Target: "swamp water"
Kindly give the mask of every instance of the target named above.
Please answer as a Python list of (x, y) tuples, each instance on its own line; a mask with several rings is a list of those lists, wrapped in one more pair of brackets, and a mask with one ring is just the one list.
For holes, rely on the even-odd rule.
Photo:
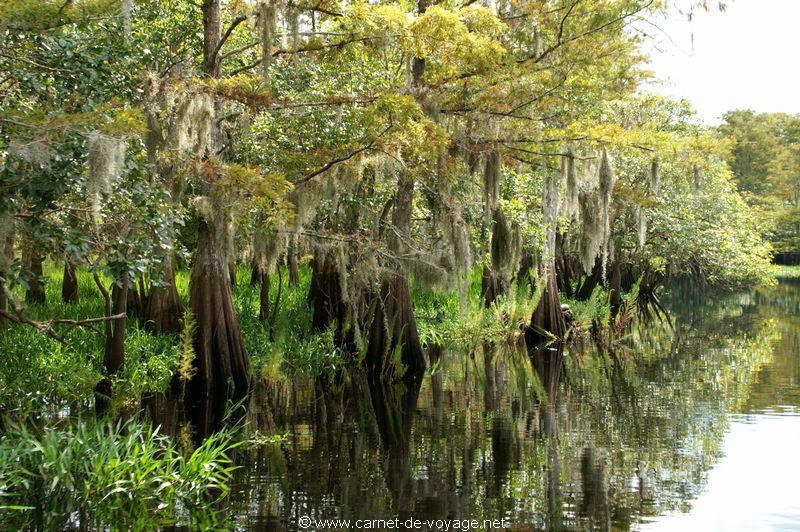
[[(325, 530), (356, 529), (358, 519), (418, 519), (426, 530), (426, 520), (501, 519), (513, 530), (757, 530), (800, 529), (800, 456), (800, 283), (784, 283), (742, 294), (689, 296), (675, 289), (665, 299), (671, 318), (637, 325), (606, 354), (599, 354), (589, 341), (562, 354), (545, 350), (533, 358), (488, 347), (471, 354), (446, 352), (434, 373), (427, 373), (419, 386), (371, 387), (364, 382), (341, 387), (297, 384), (271, 389), (255, 410), (256, 425), (282, 437), (238, 454), (238, 474), (227, 506), (237, 528), (263, 530)], [(350, 520), (318, 525), (316, 520)]]

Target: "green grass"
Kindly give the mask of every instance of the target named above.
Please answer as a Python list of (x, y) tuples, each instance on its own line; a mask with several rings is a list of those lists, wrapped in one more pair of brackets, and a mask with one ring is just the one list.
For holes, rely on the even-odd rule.
[(233, 468), (228, 454), (235, 446), (230, 429), (217, 432), (190, 453), (182, 451), (174, 440), (158, 433), (148, 423), (100, 421), (88, 419), (66, 426), (48, 426), (40, 430), (33, 430), (24, 425), (11, 424), (0, 443), (0, 521), (10, 529), (58, 530), (80, 526), (81, 530), (153, 530), (164, 526), (180, 524), (190, 525), (192, 529), (216, 527), (219, 518), (214, 504), (226, 495)]
[[(67, 407), (91, 407), (94, 387), (102, 377), (104, 337), (89, 329), (73, 329), (64, 345), (26, 325), (13, 325), (0, 335), (3, 355), (0, 359), (0, 408), (19, 419), (30, 413), (55, 415)], [(307, 301), (311, 273), (309, 268), (301, 268), (299, 285), (289, 287), (287, 271), (282, 272), (283, 287), (272, 340), (267, 324), (258, 320), (260, 287), (249, 285), (249, 268), (241, 265), (236, 273), (238, 282), (234, 289), (234, 303), (255, 377), (271, 380), (285, 378), (297, 372), (315, 376), (335, 371), (353, 359), (335, 347), (329, 334), (314, 334), (310, 331), (311, 310)], [(152, 335), (142, 331), (137, 319), (128, 319), (126, 331), (126, 360), (124, 368), (115, 378), (115, 408), (136, 407), (142, 394), (165, 390), (180, 361), (180, 335)], [(46, 305), (32, 305), (25, 311), (33, 320), (42, 321), (55, 318), (79, 320), (103, 315), (104, 302), (89, 272), (79, 271), (80, 303), (63, 304), (60, 293), (62, 271), (58, 264), (47, 263), (45, 272), (47, 300)], [(187, 308), (190, 271), (178, 270), (175, 283)], [(271, 306), (275, 304), (279, 278), (276, 273), (271, 278)]]
[[(68, 406), (88, 406), (92, 400), (93, 389), (101, 377), (105, 337), (87, 329), (75, 329), (67, 337), (66, 343), (62, 344), (26, 325), (12, 325), (0, 338), (3, 354), (0, 358), (0, 405), (5, 413), (23, 417), (28, 412), (55, 413)], [(136, 320), (129, 320), (126, 341), (126, 365), (116, 379), (120, 397), (123, 401), (136, 402), (142, 393), (166, 389), (177, 362), (178, 347), (175, 337), (149, 335), (140, 329)], [(66, 305), (61, 301), (60, 290), (62, 272), (49, 264), (46, 273), (48, 280), (46, 284), (47, 305), (31, 305), (26, 311), (33, 319), (41, 321), (54, 318), (79, 320), (103, 315), (103, 301), (89, 272), (79, 272), (80, 303)]]
[(774, 265), (774, 276), (778, 279), (800, 279), (800, 265), (790, 266)]

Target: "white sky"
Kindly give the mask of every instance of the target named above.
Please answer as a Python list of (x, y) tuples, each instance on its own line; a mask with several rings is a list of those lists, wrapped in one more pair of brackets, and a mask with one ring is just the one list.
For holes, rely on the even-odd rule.
[[(727, 12), (697, 12), (690, 23), (685, 15), (674, 14), (666, 19), (654, 20), (658, 28), (652, 25), (638, 26), (654, 38), (651, 68), (663, 82), (650, 88), (653, 92), (690, 99), (704, 122), (716, 124), (727, 110), (745, 108), (763, 112), (777, 112), (800, 113), (800, 0), (726, 0)], [(708, 3), (716, 6), (717, 0)]]

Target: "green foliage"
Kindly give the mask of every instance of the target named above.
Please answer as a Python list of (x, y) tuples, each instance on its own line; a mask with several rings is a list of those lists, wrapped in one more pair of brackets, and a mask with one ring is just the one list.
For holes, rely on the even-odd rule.
[(719, 128), (719, 133), (731, 146), (728, 162), (732, 169), (737, 185), (760, 218), (760, 224), (771, 240), (777, 252), (800, 253), (800, 162), (800, 116), (777, 113), (771, 114), (760, 114), (742, 110), (729, 112), (724, 116), (725, 122)]
[(70, 23), (82, 22), (92, 17), (107, 16), (117, 11), (119, 2), (112, 0), (74, 0), (66, 3), (58, 0), (48, 0), (33, 2), (29, 2), (22, 0), (5, 0), (0, 7), (0, 22), (6, 27), (16, 28), (27, 31), (40, 31)]
[[(332, 329), (317, 334), (310, 331), (311, 311), (307, 298), (311, 277), (310, 268), (304, 267), (299, 270), (300, 278), (297, 286), (287, 285), (288, 273), (284, 267), (280, 276), (276, 274), (270, 276), (272, 300), (273, 306), (278, 289), (279, 276), (283, 281), (280, 306), (271, 340), (268, 324), (258, 319), (259, 309), (258, 304), (260, 287), (242, 283), (235, 287), (234, 298), (246, 347), (253, 366), (253, 374), (268, 381), (279, 380), (296, 373), (314, 376), (330, 375), (337, 370), (354, 365), (355, 360), (334, 344)], [(240, 267), (239, 278), (246, 278), (250, 271)]]
[(83, 529), (152, 529), (184, 523), (203, 528), (213, 527), (218, 518), (213, 503), (226, 496), (233, 468), (228, 455), (235, 446), (230, 431), (223, 430), (214, 434), (189, 455), (184, 455), (172, 440), (147, 424), (138, 422), (80, 421), (66, 426), (47, 426), (38, 430), (11, 422), (0, 444), (0, 514), (6, 526), (21, 530), (31, 526), (51, 530), (79, 525)]
[[(502, 296), (489, 308), (485, 307), (483, 296), (480, 291), (480, 280), (482, 267), (472, 268), (471, 274), (472, 280), (468, 294), (461, 300), (457, 294), (427, 289), (416, 284), (413, 294), (418, 329), (423, 346), (444, 346), (470, 351), (477, 349), (487, 342), (501, 342), (512, 346), (518, 344), (543, 293), (543, 284), (533, 279), (528, 282), (512, 282), (507, 295)], [(535, 288), (530, 288), (535, 282)]]
[[(104, 347), (104, 337), (89, 328), (77, 328), (66, 336), (66, 343), (62, 344), (28, 325), (18, 325), (0, 333), (0, 347), (4, 355), (0, 358), (0, 405), (6, 413), (14, 412), (15, 417), (23, 418), (29, 413), (56, 415), (61, 409), (71, 405), (91, 405), (94, 387), (101, 378)], [(174, 337), (150, 335), (141, 330), (135, 319), (128, 321), (126, 339), (127, 359), (122, 371), (114, 377), (117, 391), (115, 407), (136, 406), (142, 394), (165, 390), (178, 364), (180, 349)], [(36, 305), (27, 310), (32, 319), (45, 320), (54, 317), (79, 320), (103, 315), (103, 302), (88, 271), (79, 270), (78, 277), (81, 300), (76, 304), (63, 304), (60, 298), (60, 285), (62, 270), (48, 263), (46, 267), (46, 288), (48, 303), (46, 307)]]
[(781, 279), (796, 279), (800, 278), (800, 266), (776, 266), (774, 274), (776, 278)]
[(612, 314), (611, 310), (610, 297), (608, 290), (598, 284), (593, 290), (590, 297), (586, 301), (574, 300), (568, 301), (576, 325), (584, 331), (588, 331), (595, 325), (605, 328), (609, 326)]

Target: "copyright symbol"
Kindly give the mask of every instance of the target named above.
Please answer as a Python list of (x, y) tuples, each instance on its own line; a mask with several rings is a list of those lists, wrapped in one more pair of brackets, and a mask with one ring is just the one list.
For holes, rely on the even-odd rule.
[(301, 516), (298, 521), (298, 525), (303, 529), (306, 529), (310, 527), (312, 523), (310, 517), (306, 516)]

